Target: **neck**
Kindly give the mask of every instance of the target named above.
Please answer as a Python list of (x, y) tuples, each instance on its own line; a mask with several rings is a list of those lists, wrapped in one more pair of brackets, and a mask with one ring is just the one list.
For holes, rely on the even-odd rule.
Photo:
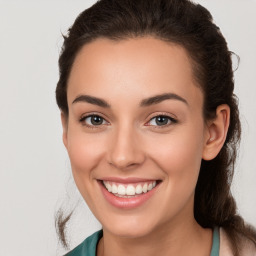
[(186, 221), (179, 222), (179, 225), (171, 223), (164, 223), (163, 225), (146, 236), (133, 238), (119, 237), (103, 229), (103, 236), (98, 245), (97, 252), (97, 256), (112, 256), (145, 255), (150, 256), (157, 255), (166, 256), (177, 255), (181, 256), (204, 255), (210, 255), (212, 244), (212, 231), (209, 229), (204, 229), (196, 222), (194, 218), (187, 218)]

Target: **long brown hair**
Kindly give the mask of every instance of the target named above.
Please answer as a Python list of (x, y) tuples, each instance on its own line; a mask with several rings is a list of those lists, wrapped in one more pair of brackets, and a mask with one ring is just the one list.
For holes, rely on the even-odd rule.
[[(205, 228), (223, 227), (232, 241), (233, 250), (235, 255), (239, 255), (239, 242), (241, 237), (246, 237), (256, 245), (256, 233), (254, 228), (244, 223), (242, 217), (238, 215), (235, 201), (230, 190), (241, 132), (237, 99), (233, 92), (234, 84), (231, 56), (232, 52), (228, 49), (227, 44), (220, 30), (214, 23), (211, 15), (207, 9), (188, 0), (100, 0), (80, 14), (64, 38), (64, 42), (59, 60), (59, 67), (60, 75), (56, 90), (56, 97), (57, 103), (62, 112), (68, 116), (67, 92), (67, 83), (72, 65), (76, 56), (84, 45), (96, 39), (101, 37), (116, 41), (124, 39), (147, 36), (152, 36), (158, 39), (178, 44), (186, 49), (191, 59), (194, 75), (204, 94), (204, 119), (208, 120), (215, 117), (216, 109), (220, 104), (228, 104), (231, 111), (229, 130), (224, 145), (216, 158), (210, 161), (202, 160), (199, 177), (195, 192), (194, 215), (198, 223)], [(65, 227), (70, 218), (72, 213), (65, 214), (60, 210), (56, 216), (56, 225), (58, 233), (63, 245), (67, 247), (67, 243), (65, 235)]]

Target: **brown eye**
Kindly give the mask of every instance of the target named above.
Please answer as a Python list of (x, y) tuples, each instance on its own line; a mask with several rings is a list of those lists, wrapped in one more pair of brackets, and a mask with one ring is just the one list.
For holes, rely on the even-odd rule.
[(92, 125), (101, 125), (103, 122), (103, 118), (102, 118), (99, 116), (94, 115), (94, 116), (89, 117), (91, 121)]
[(98, 115), (90, 115), (88, 116), (83, 117), (80, 119), (80, 123), (81, 122), (88, 126), (99, 126), (103, 124), (104, 124), (108, 123), (105, 120), (105, 119)]

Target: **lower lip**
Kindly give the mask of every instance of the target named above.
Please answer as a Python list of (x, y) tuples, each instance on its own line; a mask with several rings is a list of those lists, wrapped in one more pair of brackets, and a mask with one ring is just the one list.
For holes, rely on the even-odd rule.
[(159, 184), (151, 190), (146, 193), (139, 194), (133, 197), (129, 198), (124, 198), (116, 196), (108, 191), (102, 183), (101, 181), (98, 181), (99, 184), (104, 197), (110, 204), (118, 208), (126, 209), (130, 209), (138, 207), (145, 203), (148, 200), (152, 197), (159, 186)]

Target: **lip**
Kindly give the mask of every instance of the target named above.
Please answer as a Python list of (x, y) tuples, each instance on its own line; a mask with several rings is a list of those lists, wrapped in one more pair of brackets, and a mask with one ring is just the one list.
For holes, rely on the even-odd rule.
[[(158, 189), (160, 185), (161, 182), (158, 182), (156, 186), (151, 190), (146, 193), (136, 195), (136, 196), (130, 198), (126, 198), (118, 197), (113, 194), (106, 189), (101, 180), (97, 180), (103, 195), (107, 202), (111, 204), (113, 206), (122, 209), (132, 209), (138, 207), (142, 205), (152, 197)], [(107, 181), (110, 181), (124, 183), (132, 183), (146, 181), (152, 181), (138, 178), (130, 178), (124, 179), (116, 178), (114, 179), (109, 177), (105, 179), (102, 180)]]
[(105, 177), (101, 178), (101, 180), (106, 181), (110, 181), (118, 183), (129, 184), (127, 183), (131, 183), (148, 182), (153, 181), (155, 180), (142, 178), (134, 177), (123, 178), (113, 177), (107, 177), (103, 178)]

